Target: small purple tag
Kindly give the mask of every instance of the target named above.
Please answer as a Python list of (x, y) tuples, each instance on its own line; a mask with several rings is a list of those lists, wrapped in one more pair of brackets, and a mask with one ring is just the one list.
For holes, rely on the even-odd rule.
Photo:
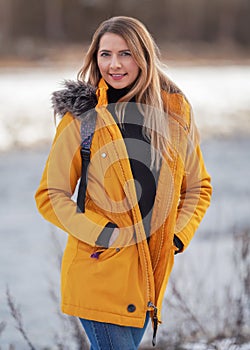
[(100, 254), (103, 252), (101, 251), (97, 252), (96, 252), (90, 255), (92, 256), (89, 257), (93, 258), (98, 259)]

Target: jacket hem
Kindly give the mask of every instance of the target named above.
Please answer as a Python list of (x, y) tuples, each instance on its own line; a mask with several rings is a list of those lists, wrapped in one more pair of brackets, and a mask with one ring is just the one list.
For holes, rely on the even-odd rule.
[(135, 316), (131, 317), (131, 316), (122, 315), (104, 311), (90, 309), (83, 307), (65, 304), (62, 304), (61, 307), (62, 312), (69, 315), (89, 320), (114, 324), (122, 326), (134, 327), (143, 328), (145, 322), (146, 312), (140, 316), (136, 317)]

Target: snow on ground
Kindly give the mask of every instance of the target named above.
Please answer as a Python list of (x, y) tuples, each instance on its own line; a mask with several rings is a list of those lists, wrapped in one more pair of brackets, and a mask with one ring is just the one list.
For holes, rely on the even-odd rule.
[[(0, 147), (0, 151), (15, 145), (28, 145), (38, 142), (50, 141), (54, 133), (53, 118), (53, 112), (50, 105), (50, 97), (52, 92), (61, 88), (64, 79), (75, 79), (77, 72), (70, 69), (56, 68), (37, 68), (5, 69), (1, 68), (0, 73)], [(250, 135), (250, 66), (242, 66), (208, 67), (181, 67), (168, 69), (168, 74), (183, 90), (193, 106), (195, 117), (203, 138), (207, 138), (216, 135), (230, 135), (235, 132)]]
[(250, 91), (250, 66), (224, 66), (220, 67), (214, 66), (208, 67), (179, 67), (175, 69), (170, 69), (170, 75), (183, 90), (193, 106), (198, 127), (199, 127), (203, 136), (208, 137), (215, 135), (230, 135), (237, 132), (244, 132), (249, 134), (250, 128), (250, 101), (249, 97)]
[(213, 346), (209, 346), (206, 344), (199, 343), (193, 344), (195, 343), (189, 344), (188, 344), (182, 349), (189, 350), (234, 350), (249, 350), (250, 348), (250, 343), (246, 344), (240, 345), (234, 343), (234, 339), (224, 339), (226, 340), (219, 341), (215, 341), (213, 344)]

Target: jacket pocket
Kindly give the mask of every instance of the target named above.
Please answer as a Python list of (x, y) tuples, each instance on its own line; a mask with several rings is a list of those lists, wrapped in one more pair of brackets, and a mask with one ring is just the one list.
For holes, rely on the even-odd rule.
[(85, 259), (91, 259), (99, 261), (101, 261), (105, 260), (114, 256), (122, 250), (119, 248), (112, 248), (100, 247), (96, 246), (94, 247), (87, 244), (81, 241), (79, 241), (78, 246), (78, 257), (81, 257)]

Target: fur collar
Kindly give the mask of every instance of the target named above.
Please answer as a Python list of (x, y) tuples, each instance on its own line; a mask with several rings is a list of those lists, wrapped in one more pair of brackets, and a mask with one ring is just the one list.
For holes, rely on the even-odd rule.
[(76, 117), (82, 119), (87, 111), (94, 109), (97, 103), (96, 88), (95, 88), (89, 84), (79, 81), (65, 80), (64, 83), (65, 89), (57, 91), (52, 94), (52, 106), (54, 110), (55, 114), (62, 116), (68, 112), (69, 112)]
[[(79, 81), (67, 80), (64, 81), (65, 88), (59, 91), (55, 91), (52, 95), (52, 106), (56, 115), (62, 116), (68, 112), (70, 112), (73, 116), (77, 118), (82, 119), (86, 117), (86, 112), (93, 110), (97, 106), (98, 100), (97, 94), (99, 97), (99, 105), (106, 105), (106, 94), (102, 93), (102, 90), (107, 90), (108, 88), (106, 84), (102, 78), (99, 83), (98, 89), (87, 83)], [(172, 83), (168, 88), (168, 92), (165, 90), (168, 93), (173, 94), (175, 93), (182, 94), (180, 90)]]

